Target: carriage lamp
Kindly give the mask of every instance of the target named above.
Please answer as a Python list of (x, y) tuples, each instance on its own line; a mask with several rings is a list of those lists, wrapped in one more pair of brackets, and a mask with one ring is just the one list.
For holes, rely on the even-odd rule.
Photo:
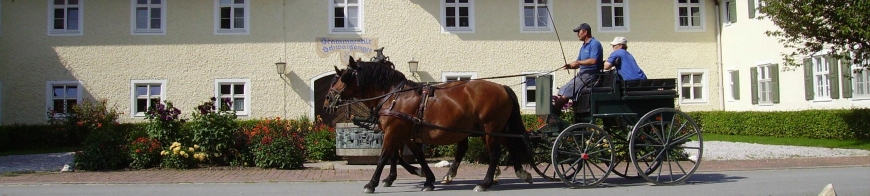
[(286, 70), (286, 63), (284, 62), (277, 62), (275, 63), (277, 70), (278, 74), (280, 75), (284, 75)]
[(409, 69), (412, 74), (416, 74), (416, 73), (418, 70), (419, 62), (415, 60), (411, 59), (413, 60), (408, 61)]

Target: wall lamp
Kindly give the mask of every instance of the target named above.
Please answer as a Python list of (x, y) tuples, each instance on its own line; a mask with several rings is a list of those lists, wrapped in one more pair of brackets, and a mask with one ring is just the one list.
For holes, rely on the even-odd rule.
[(277, 69), (277, 73), (280, 75), (285, 75), (286, 73), (286, 63), (284, 62), (276, 62), (275, 64)]
[(418, 70), (419, 62), (415, 60), (411, 59), (413, 60), (408, 61), (408, 63), (409, 69), (413, 76), (414, 75), (419, 71)]

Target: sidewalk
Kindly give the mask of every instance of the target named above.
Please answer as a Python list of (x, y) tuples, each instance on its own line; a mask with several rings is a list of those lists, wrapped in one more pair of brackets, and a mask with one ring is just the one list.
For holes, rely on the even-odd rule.
[[(252, 168), (205, 168), (189, 170), (145, 170), (101, 172), (44, 172), (17, 174), (6, 174), (0, 175), (0, 185), (68, 184), (140, 184), (163, 183), (244, 183), (277, 182), (332, 181), (366, 181), (370, 179), (374, 171), (374, 165), (347, 165), (340, 162), (306, 164), (306, 170), (283, 170)], [(862, 157), (804, 158), (761, 160), (715, 161), (703, 161), (697, 173), (714, 173), (718, 171), (751, 170), (784, 169), (824, 167), (870, 167), (870, 156)], [(485, 173), (486, 165), (463, 163), (460, 167), (457, 179), (466, 179), (479, 180)], [(414, 176), (399, 168), (399, 180), (423, 180), (419, 177)], [(447, 167), (433, 168), (434, 164), (430, 164), (437, 181), (447, 172)], [(330, 163), (335, 164), (333, 170), (321, 170), (320, 167)], [(511, 172), (507, 172), (500, 178), (517, 178)], [(389, 170), (386, 166), (381, 178), (385, 178)], [(538, 182), (540, 178), (530, 170)]]

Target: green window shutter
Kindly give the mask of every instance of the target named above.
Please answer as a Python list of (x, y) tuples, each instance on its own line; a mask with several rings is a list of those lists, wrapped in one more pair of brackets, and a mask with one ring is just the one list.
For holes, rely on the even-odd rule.
[(836, 59), (830, 56), (826, 56), (828, 57), (825, 57), (827, 62), (829, 66), (829, 72), (828, 77), (829, 75), (830, 93), (830, 97), (833, 99), (837, 99), (840, 97), (839, 94), (839, 81), (840, 83), (839, 72), (838, 70), (839, 66), (838, 59)]
[(852, 98), (852, 70), (849, 61), (840, 61), (842, 82), (842, 97), (845, 98)]
[(737, 70), (735, 70), (731, 72), (731, 80), (733, 85), (732, 86), (732, 95), (733, 99), (737, 100), (741, 99), (740, 98), (739, 71)]
[(748, 0), (747, 5), (748, 3), (748, 8), (749, 18), (751, 19), (755, 18), (756, 13), (755, 0)]
[(774, 64), (769, 67), (769, 69), (771, 80), (771, 98), (773, 103), (780, 103), (779, 82), (779, 73), (778, 64)]
[(803, 65), (805, 73), (805, 99), (808, 100), (812, 100), (814, 99), (813, 76), (813, 71), (812, 58), (807, 58), (805, 59), (804, 60)]
[(757, 69), (756, 67), (752, 67), (750, 68), (751, 88), (751, 96), (750, 98), (753, 105), (755, 105), (759, 103), (758, 90), (758, 84)]
[(729, 0), (728, 6), (729, 20), (731, 23), (735, 23), (737, 22), (736, 11), (736, 0), (731, 0), (730, 2)]

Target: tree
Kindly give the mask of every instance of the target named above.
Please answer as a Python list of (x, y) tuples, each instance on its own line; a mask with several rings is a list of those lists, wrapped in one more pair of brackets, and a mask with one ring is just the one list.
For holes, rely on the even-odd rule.
[(828, 49), (827, 54), (840, 59), (868, 68), (870, 60), (870, 25), (870, 1), (866, 0), (758, 0), (764, 3), (757, 9), (767, 18), (780, 28), (780, 30), (766, 31), (766, 35), (779, 38), (779, 42), (788, 48), (796, 48), (795, 52), (782, 54), (785, 65), (800, 66), (802, 61), (796, 61), (796, 57), (813, 55)]

